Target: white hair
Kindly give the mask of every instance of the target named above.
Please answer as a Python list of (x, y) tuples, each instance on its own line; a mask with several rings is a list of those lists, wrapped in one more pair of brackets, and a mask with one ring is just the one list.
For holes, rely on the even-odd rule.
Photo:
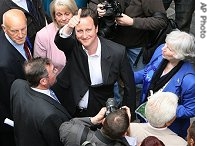
[(145, 108), (145, 115), (149, 123), (154, 127), (160, 128), (161, 127), (165, 126), (165, 124), (173, 119), (176, 115), (176, 111), (178, 104), (178, 99), (177, 95), (171, 92), (157, 92), (149, 97)]
[(171, 46), (171, 49), (177, 54), (174, 57), (177, 59), (183, 60), (188, 57), (194, 57), (195, 55), (195, 41), (194, 36), (183, 31), (177, 30), (173, 31), (171, 33), (167, 34), (167, 36), (165, 40), (165, 42)]

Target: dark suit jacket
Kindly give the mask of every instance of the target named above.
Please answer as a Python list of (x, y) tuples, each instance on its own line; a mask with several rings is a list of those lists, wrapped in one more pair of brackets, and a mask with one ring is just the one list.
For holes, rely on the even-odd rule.
[[(32, 48), (33, 48), (33, 46), (36, 34), (39, 30), (45, 26), (46, 26), (45, 12), (43, 8), (41, 0), (32, 0), (34, 5), (35, 5), (37, 12), (39, 12), (39, 21), (35, 20), (35, 18), (29, 12), (15, 4), (12, 0), (1, 0), (0, 5), (0, 24), (2, 24), (2, 17), (4, 13), (5, 12), (10, 9), (14, 8), (22, 10), (25, 14), (27, 19), (27, 27), (28, 25), (27, 35), (29, 38), (32, 46), (29, 47)], [(52, 21), (46, 17), (49, 23)], [(33, 53), (33, 50), (30, 51)], [(1, 27), (0, 29), (1, 31)]]
[(10, 89), (11, 85), (15, 79), (23, 79), (25, 78), (22, 65), (25, 61), (25, 59), (9, 42), (6, 38), (4, 33), (2, 30), (0, 33), (0, 40), (1, 44), (0, 51), (0, 128), (1, 128), (6, 125), (2, 123), (6, 117), (12, 119), (10, 111), (10, 101), (9, 103), (10, 97)]
[(13, 114), (14, 120), (14, 127), (16, 144), (19, 146), (61, 146), (62, 144), (59, 138), (59, 128), (62, 123), (69, 120), (71, 117), (65, 109), (60, 103), (53, 99), (49, 96), (38, 92), (31, 89), (27, 81), (18, 79), (13, 82), (11, 89), (11, 110)]
[(75, 111), (75, 108), (88, 89), (89, 91), (89, 98), (87, 111), (88, 115), (85, 116), (94, 116), (98, 113), (101, 108), (105, 106), (107, 99), (113, 97), (113, 85), (119, 78), (123, 81), (124, 85), (124, 95), (122, 105), (126, 105), (131, 108), (132, 117), (135, 117), (134, 113), (136, 102), (136, 96), (134, 79), (132, 70), (128, 60), (126, 52), (125, 47), (121, 45), (100, 37), (101, 45), (101, 67), (103, 83), (98, 85), (91, 86), (91, 82), (89, 72), (88, 62), (88, 58), (80, 43), (74, 39), (74, 34), (68, 38), (61, 38), (57, 33), (55, 40), (56, 44), (60, 50), (64, 51), (67, 58), (67, 63), (63, 70), (57, 78), (57, 83), (54, 87), (56, 94), (62, 97), (61, 101), (63, 104), (69, 111), (72, 115)]

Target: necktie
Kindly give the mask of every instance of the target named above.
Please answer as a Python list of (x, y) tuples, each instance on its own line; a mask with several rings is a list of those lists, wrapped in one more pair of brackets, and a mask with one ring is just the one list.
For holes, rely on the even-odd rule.
[(27, 58), (28, 60), (32, 59), (32, 56), (30, 51), (26, 43), (24, 43), (24, 47), (23, 47)]
[(57, 97), (53, 91), (51, 89), (50, 92), (51, 97), (53, 97), (53, 99), (60, 103)]

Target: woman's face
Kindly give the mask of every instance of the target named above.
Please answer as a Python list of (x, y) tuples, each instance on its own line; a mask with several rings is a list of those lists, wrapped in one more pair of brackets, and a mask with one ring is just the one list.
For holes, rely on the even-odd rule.
[(58, 27), (61, 27), (68, 23), (70, 19), (73, 15), (71, 11), (69, 10), (67, 6), (55, 6), (55, 19), (58, 25)]
[(176, 59), (173, 57), (177, 54), (171, 49), (171, 46), (169, 44), (165, 43), (164, 47), (162, 49), (162, 54), (163, 58), (164, 58), (168, 60)]

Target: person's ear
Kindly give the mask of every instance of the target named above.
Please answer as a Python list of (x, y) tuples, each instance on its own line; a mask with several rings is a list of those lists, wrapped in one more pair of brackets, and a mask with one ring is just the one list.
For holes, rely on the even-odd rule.
[(128, 136), (127, 130), (123, 135), (123, 137), (126, 136)]
[(44, 86), (47, 84), (47, 78), (42, 78), (40, 79), (40, 83), (43, 87)]
[(190, 146), (194, 146), (195, 144), (194, 139), (192, 138), (190, 138)]
[(5, 32), (5, 28), (6, 29), (3, 23), (1, 26), (3, 31)]
[(174, 116), (171, 120), (164, 124), (167, 126), (167, 127), (171, 125), (174, 121), (176, 118), (176, 116)]

